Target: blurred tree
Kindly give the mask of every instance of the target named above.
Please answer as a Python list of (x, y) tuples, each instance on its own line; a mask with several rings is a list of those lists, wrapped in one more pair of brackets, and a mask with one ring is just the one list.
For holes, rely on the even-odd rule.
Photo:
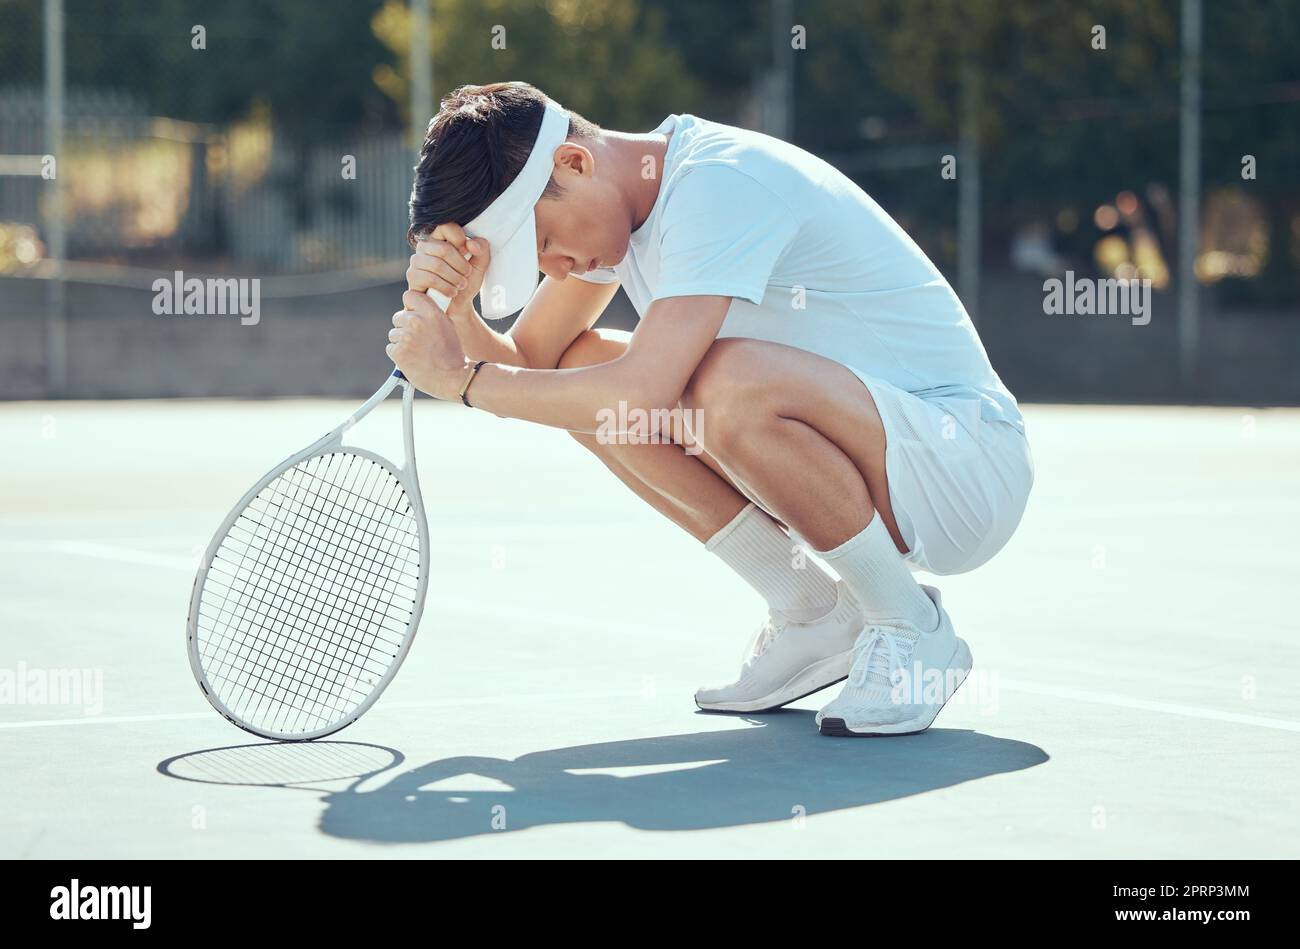
[[(681, 111), (679, 104), (696, 100), (701, 85), (686, 67), (682, 54), (666, 37), (664, 10), (630, 0), (431, 0), (435, 99), (461, 85), (510, 80), (526, 80), (598, 124), (625, 130), (643, 130), (662, 120), (667, 107)], [(389, 48), (392, 65), (381, 65), (375, 72), (375, 81), (403, 111), (409, 98), (409, 8), (400, 0), (387, 0), (372, 18), (374, 33)]]
[[(1294, 307), (1300, 296), (1300, 144), (1300, 8), (1291, 0), (1258, 0), (1250, 5), (1248, 16), (1238, 4), (1205, 3), (1205, 116), (1203, 122), (1203, 177), (1206, 190), (1221, 187), (1237, 188), (1260, 204), (1267, 221), (1268, 250), (1263, 269), (1256, 279), (1225, 279), (1220, 290), (1225, 301)], [(1242, 179), (1242, 158), (1248, 154), (1255, 158), (1256, 178)]]
[(706, 118), (727, 122), (735, 121), (748, 105), (756, 75), (770, 65), (769, 17), (771, 6), (770, 0), (731, 0), (723, 5), (692, 0), (642, 0), (646, 10), (661, 11), (664, 18), (664, 31), (681, 54), (687, 71), (697, 82), (696, 94), (682, 103), (662, 103), (676, 112), (691, 112)]
[[(1049, 219), (1063, 208), (1084, 223), (1077, 233), (1081, 251), (1098, 236), (1088, 222), (1095, 205), (1112, 200), (1118, 190), (1177, 189), (1180, 4), (1173, 2), (1135, 4), (1122, 0), (1043, 0), (1030, 4), (975, 0), (882, 0), (864, 5), (814, 0), (796, 6), (796, 18), (810, 24), (809, 48), (798, 82), (800, 142), (818, 151), (860, 152), (919, 141), (952, 146), (957, 139), (966, 69), (978, 77), (977, 118), (981, 141), (983, 204), (1000, 210), (984, 226), (992, 240), (1004, 239), (1026, 221)], [(1263, 0), (1257, 3), (1205, 3), (1203, 171), (1206, 186), (1233, 183), (1268, 203), (1271, 248), (1263, 275), (1229, 290), (1237, 297), (1268, 301), (1295, 300), (1300, 258), (1300, 193), (1293, 173), (1300, 159), (1300, 9), (1289, 0)], [(884, 187), (907, 187), (908, 205), (951, 215), (954, 196), (937, 190), (916, 194), (916, 179), (877, 174)], [(1262, 170), (1257, 182), (1240, 181), (1241, 155), (1255, 154)], [(1105, 27), (1105, 49), (1093, 48), (1094, 27)], [(861, 131), (889, 132), (876, 141)]]
[[(862, 114), (901, 112), (896, 121), (906, 130), (951, 143), (957, 139), (966, 70), (978, 77), (977, 120), (983, 149), (998, 152), (998, 165), (984, 170), (987, 195), (998, 197), (1000, 185), (1010, 185), (1021, 196), (1057, 197), (1065, 184), (1085, 185), (1090, 169), (1112, 177), (1115, 168), (1144, 164), (1157, 174), (1173, 168), (1176, 155), (1152, 170), (1148, 136), (1132, 137), (1087, 124), (1090, 118), (1126, 125), (1136, 116), (1149, 126), (1154, 110), (1165, 124), (1156, 134), (1167, 135), (1175, 116), (1177, 21), (1170, 16), (1171, 4), (1134, 5), (1124, 0), (1048, 0), (1031, 4), (1010, 4), (984, 0), (888, 0), (862, 5), (843, 5), (830, 0), (815, 0), (819, 32), (842, 49), (835, 57), (811, 56), (799, 106), (817, 112), (816, 100)], [(1092, 49), (1093, 26), (1106, 27), (1106, 50)], [(1044, 170), (1057, 161), (1069, 162), (1068, 182)], [(838, 146), (844, 147), (857, 122), (840, 120)], [(871, 78), (845, 83), (854, 63)]]
[[(273, 126), (293, 157), (292, 169), (277, 176), (301, 223), (313, 213), (305, 197), (303, 170), (312, 144), (396, 123), (396, 110), (370, 79), (374, 68), (389, 55), (368, 26), (380, 0), (352, 0), (325, 8), (302, 0), (224, 0), (220, 5), (197, 5), (191, 0), (155, 0), (147, 6), (131, 0), (66, 0), (68, 89), (112, 89), (136, 93), (153, 113), (198, 122), (221, 124), (247, 116), (256, 107), (268, 112)], [(196, 29), (202, 28), (202, 48), (196, 48)]]
[[(933, 247), (947, 248), (954, 196), (937, 177), (937, 151), (956, 144), (966, 76), (979, 77), (975, 106), (983, 155), (983, 198), (989, 239), (1004, 239), (1022, 225), (1067, 211), (1079, 222), (1079, 248), (1089, 246), (1092, 209), (1124, 187), (1146, 198), (1149, 188), (1177, 188), (1179, 2), (1136, 3), (1126, 0), (870, 0), (793, 0), (793, 19), (807, 29), (807, 49), (796, 53), (794, 140), (815, 152), (866, 155), (910, 145), (936, 151), (936, 174), (919, 175), (915, 168), (858, 175), (865, 187), (933, 231)], [(123, 90), (136, 94), (153, 114), (223, 124), (257, 109), (269, 111), (278, 132), (300, 146), (365, 129), (402, 128), (409, 95), (409, 13), (405, 0), (357, 0), (325, 5), (302, 0), (151, 0), (66, 0), (69, 88)], [(603, 125), (632, 131), (649, 128), (670, 111), (690, 111), (724, 121), (742, 121), (759, 75), (771, 65), (771, 0), (431, 0), (435, 94), (465, 83), (524, 78)], [(1294, 173), (1300, 162), (1300, 5), (1293, 0), (1225, 0), (1205, 4), (1204, 175), (1207, 188), (1233, 184), (1261, 203), (1269, 217), (1270, 249), (1262, 275), (1240, 291), (1264, 299), (1294, 299), (1300, 254), (1300, 196)], [(40, 84), (41, 0), (0, 0), (0, 83)], [(1240, 160), (1245, 153), (1257, 157), (1258, 179), (1241, 181)], [(193, 26), (206, 27), (206, 50), (191, 48)], [(1092, 47), (1095, 26), (1106, 28), (1106, 49)]]
[[(154, 0), (146, 6), (135, 0), (65, 0), (68, 88), (125, 90), (137, 94), (154, 113), (196, 122), (224, 122), (244, 115), (255, 100), (266, 102), (277, 125), (288, 134), (299, 136), (324, 134), (344, 126), (374, 125), (396, 122), (396, 111), (370, 80), (374, 66), (389, 55), (368, 28), (380, 0), (353, 0), (327, 8), (300, 0), (225, 0), (219, 5), (200, 5), (191, 0)], [(41, 0), (4, 0), (4, 4), (23, 10), (22, 20), (32, 25), (28, 34), (0, 33), (0, 58), (9, 43), (40, 44)], [(192, 39), (195, 26), (206, 29), (206, 49), (193, 49)]]
[(41, 83), (41, 5), (39, 0), (0, 0), (0, 84), (32, 85)]

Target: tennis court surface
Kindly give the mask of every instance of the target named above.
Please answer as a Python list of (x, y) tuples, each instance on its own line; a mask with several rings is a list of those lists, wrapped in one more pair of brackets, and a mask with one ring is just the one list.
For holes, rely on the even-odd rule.
[[(197, 558), (230, 505), (271, 465), (351, 413), (356, 401), (194, 401), (0, 404), (0, 857), (652, 856), (943, 857), (1286, 857), (1300, 845), (1300, 630), (1287, 601), (1300, 573), (1300, 410), (1028, 406), (1038, 479), (1022, 529), (1002, 555), (974, 574), (941, 580), (946, 604), (976, 657), (972, 677), (926, 735), (868, 740), (820, 738), (812, 716), (830, 690), (776, 714), (742, 717), (701, 714), (691, 702), (695, 686), (731, 677), (762, 615), (759, 600), (719, 562), (632, 496), (564, 434), (424, 400), (417, 404), (417, 450), (433, 541), (431, 582), (419, 635), (395, 682), (358, 724), (313, 745), (269, 745), (222, 720), (200, 696), (187, 662), (183, 630)], [(368, 437), (400, 458), (396, 400), (379, 409)]]

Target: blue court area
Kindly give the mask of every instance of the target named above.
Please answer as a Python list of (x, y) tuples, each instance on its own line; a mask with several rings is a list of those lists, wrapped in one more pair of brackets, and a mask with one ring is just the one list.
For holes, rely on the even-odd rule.
[[(957, 628), (975, 654), (973, 677), (925, 735), (868, 740), (820, 738), (812, 717), (832, 689), (778, 713), (746, 717), (700, 714), (691, 702), (694, 687), (730, 677), (763, 613), (759, 600), (699, 545), (641, 503), (564, 434), (424, 400), (417, 404), (417, 448), (433, 540), (433, 570), (421, 630), (395, 682), (363, 720), (322, 743), (276, 746), (237, 730), (209, 708), (190, 675), (183, 630), (198, 555), (234, 499), (278, 459), (324, 432), (356, 406), (353, 401), (183, 401), (0, 404), (0, 687), (0, 857), (545, 857), (1285, 857), (1300, 845), (1300, 652), (1288, 595), (1300, 573), (1300, 410), (1027, 406), (1038, 479), (1021, 531), (993, 562), (973, 574), (938, 580)], [(357, 440), (397, 452), (400, 424), (395, 400), (358, 428)]]

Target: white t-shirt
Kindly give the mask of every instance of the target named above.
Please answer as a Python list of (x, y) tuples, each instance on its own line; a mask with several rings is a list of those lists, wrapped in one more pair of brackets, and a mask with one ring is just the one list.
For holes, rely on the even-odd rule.
[(577, 278), (599, 283), (618, 280), (642, 317), (655, 299), (687, 295), (734, 296), (719, 336), (769, 340), (813, 352), (925, 398), (978, 398), (983, 418), (1005, 420), (1024, 430), (1017, 403), (994, 371), (969, 316), (946, 280), (911, 238), (857, 185), (822, 159), (774, 137), (686, 115), (670, 115), (655, 131), (671, 135), (659, 194), (648, 218), (633, 234), (623, 261)]

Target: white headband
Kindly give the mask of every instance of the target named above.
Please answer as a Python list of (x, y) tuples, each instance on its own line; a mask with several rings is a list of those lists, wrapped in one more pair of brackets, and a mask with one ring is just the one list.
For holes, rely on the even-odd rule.
[(481, 314), (487, 319), (502, 319), (523, 308), (536, 290), (539, 267), (534, 209), (552, 176), (555, 150), (567, 139), (569, 116), (559, 104), (547, 97), (543, 119), (530, 155), (521, 171), (501, 195), (464, 228), (468, 236), (485, 239), (490, 245), (491, 259), (479, 297)]

